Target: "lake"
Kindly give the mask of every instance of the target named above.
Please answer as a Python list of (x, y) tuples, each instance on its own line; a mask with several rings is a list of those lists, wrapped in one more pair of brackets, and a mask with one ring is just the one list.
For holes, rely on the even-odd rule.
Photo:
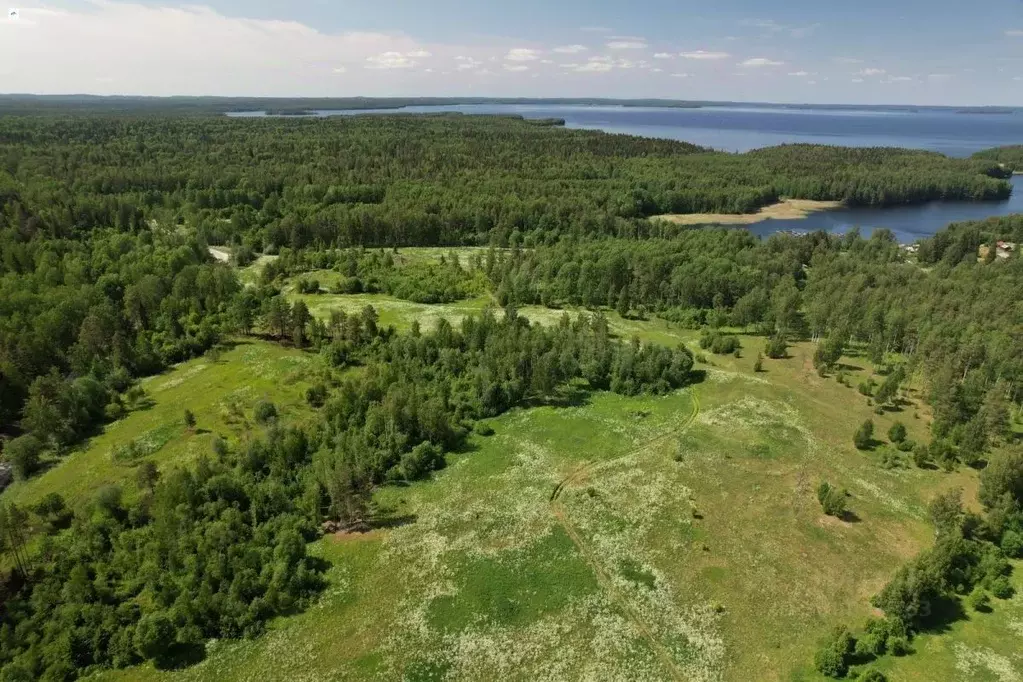
[[(889, 146), (930, 150), (956, 157), (965, 157), (985, 148), (1023, 143), (1023, 113), (959, 113), (956, 109), (919, 107), (912, 110), (872, 109), (787, 108), (756, 106), (717, 106), (689, 108), (557, 105), (479, 105), (423, 106), (381, 110), (324, 110), (312, 112), (316, 116), (459, 112), (467, 114), (493, 114), (518, 115), (528, 118), (560, 118), (566, 120), (566, 127), (680, 140), (716, 149), (735, 152), (788, 143), (812, 143), (862, 147)], [(1023, 212), (1023, 177), (1013, 177), (1013, 195), (1008, 201), (979, 203), (935, 202), (926, 205), (875, 209), (842, 209), (814, 214), (803, 220), (770, 220), (747, 227), (754, 233), (764, 235), (781, 230), (826, 230), (840, 233), (856, 225), (866, 235), (879, 226), (892, 230), (900, 242), (909, 243), (935, 233), (950, 222)], [(228, 115), (243, 117), (262, 117), (265, 112), (239, 112)]]

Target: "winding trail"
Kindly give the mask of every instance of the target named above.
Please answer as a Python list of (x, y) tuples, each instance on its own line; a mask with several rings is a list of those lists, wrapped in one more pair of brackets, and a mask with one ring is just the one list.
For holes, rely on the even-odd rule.
[(654, 630), (639, 611), (629, 603), (628, 599), (615, 584), (611, 576), (602, 565), (570, 520), (561, 498), (566, 488), (580, 482), (598, 465), (623, 459), (636, 455), (673, 437), (682, 434), (694, 423), (700, 412), (700, 402), (695, 387), (690, 387), (692, 402), (692, 411), (682, 424), (649, 439), (625, 454), (609, 460), (585, 462), (560, 481), (552, 493), (550, 501), (553, 514), (584, 560), (593, 572), (598, 583), (626, 617), (641, 634), (675, 680), (683, 681), (687, 679), (669, 651), (654, 634)]

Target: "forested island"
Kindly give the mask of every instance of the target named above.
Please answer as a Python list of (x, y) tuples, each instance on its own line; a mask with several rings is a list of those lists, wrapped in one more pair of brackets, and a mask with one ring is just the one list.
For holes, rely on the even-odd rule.
[[(802, 635), (781, 657), (802, 656), (806, 674), (842, 676), (910, 653), (913, 643), (954, 618), (938, 607), (963, 602), (980, 611), (1012, 595), (1013, 561), (1023, 556), (1023, 216), (951, 225), (909, 253), (888, 232), (773, 236), (762, 241), (743, 229), (690, 228), (648, 218), (667, 213), (748, 213), (785, 198), (890, 206), (940, 199), (966, 201), (1006, 198), (1011, 148), (956, 159), (905, 149), (858, 149), (796, 144), (731, 155), (680, 142), (565, 129), (562, 122), (453, 115), (231, 120), (178, 114), (0, 117), (0, 436), (3, 456), (17, 480), (0, 505), (0, 537), (4, 551), (0, 673), (2, 680), (66, 680), (146, 664), (131, 671), (147, 675), (217, 654), (209, 641), (258, 638), (271, 623), (310, 617), (347, 584), (372, 585), (365, 557), (341, 554), (341, 581), (324, 555), (334, 535), (429, 530), (430, 546), (406, 554), (385, 544), (374, 572), (390, 566), (420, 566), (461, 545), (438, 538), (468, 529), (483, 549), (458, 555), (428, 596), (394, 605), (383, 594), (418, 588), (418, 579), (392, 578), (358, 617), (431, 605), (414, 627), (397, 618), (390, 625), (416, 644), (395, 652), (384, 638), (343, 664), (400, 676), (456, 665), (447, 638), (491, 618), (506, 630), (548, 615), (563, 595), (530, 597), (552, 580), (567, 594), (607, 591), (607, 601), (585, 607), (656, 625), (635, 636), (653, 673), (689, 677), (725, 668), (717, 640), (722, 615), (747, 599), (683, 609), (672, 583), (674, 562), (698, 565), (728, 543), (725, 536), (691, 530), (745, 498), (801, 525), (783, 531), (810, 544), (825, 565), (867, 575), (825, 619), (867, 611), (864, 583), (881, 616), (839, 631)], [(566, 450), (613, 419), (602, 443), (586, 443), (587, 460), (629, 431), (622, 458), (671, 442), (672, 452), (605, 488), (586, 459), (550, 469), (536, 483), (514, 467), (458, 486), (484, 498), (506, 479), (530, 492), (513, 517), (446, 504), (450, 527), (431, 520), (428, 496), (452, 476), (495, 464), (482, 456), (489, 438), (515, 449), (530, 418), (568, 419), (593, 405), (613, 405), (564, 436), (550, 432), (521, 450), (528, 469), (543, 470), (551, 440)], [(97, 454), (88, 439), (164, 408), (151, 377), (194, 362), (162, 385), (168, 392), (201, 372), (223, 371), (244, 345), (292, 353), (314, 369), (282, 376), (277, 389), (303, 387), (297, 406), (243, 389), (271, 367), (259, 366), (209, 414), (189, 402), (169, 420)], [(700, 488), (701, 451), (722, 481), (733, 457), (759, 473), (732, 497)], [(77, 497), (41, 487), (72, 466), (98, 486)], [(563, 542), (568, 558), (551, 550), (531, 565), (530, 543), (499, 530), (525, 522), (539, 542)], [(823, 418), (805, 424), (791, 415), (802, 408), (863, 422), (834, 441)], [(481, 301), (472, 312), (403, 320), (394, 311)], [(875, 533), (856, 534), (855, 525), (908, 537), (909, 557), (884, 554)], [(669, 421), (668, 439), (641, 430), (684, 396), (686, 418)], [(638, 527), (671, 550), (616, 556), (640, 541), (624, 530)], [(458, 570), (474, 561), (463, 606), (450, 601)], [(618, 518), (621, 490), (638, 491), (640, 516)], [(980, 491), (972, 512), (942, 476)], [(191, 444), (175, 467), (160, 458), (173, 439)], [(783, 565), (766, 540), (744, 539), (727, 563), (761, 541), (769, 561)], [(828, 533), (843, 532), (865, 550), (848, 557)], [(749, 427), (749, 451), (715, 440)], [(763, 499), (758, 486), (799, 471)], [(873, 478), (895, 469), (914, 485)], [(655, 496), (641, 486), (679, 478)], [(426, 499), (402, 517), (406, 497)], [(890, 427), (883, 447), (873, 420)], [(876, 453), (881, 464), (848, 464)], [(799, 625), (821, 629), (816, 613)]]

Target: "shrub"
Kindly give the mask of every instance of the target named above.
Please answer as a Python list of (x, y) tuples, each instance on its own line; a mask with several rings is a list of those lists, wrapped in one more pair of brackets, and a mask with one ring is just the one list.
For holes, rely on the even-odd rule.
[(827, 676), (838, 678), (843, 676), (848, 672), (849, 660), (855, 648), (856, 641), (844, 626), (836, 629), (818, 650), (815, 655), (815, 666), (818, 671)]
[(39, 469), (40, 457), (44, 444), (35, 436), (30, 433), (10, 440), (4, 451), (4, 458), (11, 465), (15, 479), (20, 481), (28, 478)]
[(875, 669), (868, 669), (861, 674), (859, 678), (859, 682), (887, 682), (887, 679), (883, 673)]
[(277, 408), (272, 402), (263, 400), (258, 403), (257, 404), (254, 411), (254, 417), (258, 424), (266, 424), (277, 418), (278, 414)]
[(109, 422), (117, 421), (124, 417), (127, 413), (126, 409), (120, 401), (116, 400), (107, 404), (104, 409), (104, 416)]
[(931, 460), (929, 451), (926, 445), (922, 444), (917, 444), (913, 450), (913, 460), (915, 465), (920, 468), (927, 468), (930, 464)]
[(700, 347), (705, 350), (709, 349), (713, 353), (722, 355), (735, 353), (741, 348), (739, 340), (736, 336), (713, 331), (704, 330), (699, 341)]
[(860, 383), (858, 387), (858, 391), (863, 395), (868, 397), (872, 397), (874, 389), (875, 384), (872, 378), (868, 378), (868, 379)]
[(888, 647), (890, 653), (895, 656), (903, 656), (909, 654), (911, 651), (907, 637), (903, 636), (897, 636), (889, 638)]
[(777, 334), (768, 340), (765, 346), (765, 353), (769, 358), (776, 359), (781, 359), (787, 357), (787, 344), (783, 336)]
[(1001, 541), (1001, 548), (1007, 556), (1015, 558), (1023, 558), (1023, 533), (1013, 530), (1007, 530), (1004, 534)]
[(856, 431), (853, 438), (854, 444), (857, 449), (864, 450), (868, 449), (873, 445), (874, 425), (872, 420), (867, 419)]
[(966, 600), (969, 607), (975, 611), (985, 612), (990, 610), (990, 598), (985, 590), (978, 586), (969, 594)]
[(754, 372), (758, 373), (763, 371), (763, 356), (759, 351), (753, 367)]
[(846, 502), (847, 492), (843, 489), (834, 487), (826, 482), (821, 482), (817, 490), (817, 497), (826, 515), (837, 517), (842, 517), (846, 511)]
[(184, 409), (183, 422), (187, 429), (194, 429), (196, 425), (196, 419), (194, 413), (189, 409)]
[(993, 596), (1003, 600), (1011, 598), (1014, 594), (1014, 590), (1006, 576), (1002, 575), (990, 581), (990, 590)]
[(906, 440), (907, 435), (907, 431), (905, 427), (902, 423), (897, 421), (891, 427), (888, 432), (889, 439), (894, 443), (900, 443)]
[(478, 435), (485, 436), (490, 436), (494, 434), (494, 429), (488, 424), (484, 422), (475, 422), (473, 429)]
[(313, 407), (321, 407), (325, 404), (327, 395), (327, 389), (324, 383), (317, 383), (317, 384), (308, 388), (305, 393), (306, 401)]

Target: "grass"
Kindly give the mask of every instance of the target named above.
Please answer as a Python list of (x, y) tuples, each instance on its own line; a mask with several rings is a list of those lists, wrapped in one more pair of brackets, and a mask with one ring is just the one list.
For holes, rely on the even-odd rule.
[[(285, 419), (301, 419), (309, 412), (303, 399), (307, 376), (313, 367), (314, 356), (261, 341), (243, 341), (230, 347), (216, 361), (203, 357), (180, 364), (159, 375), (142, 380), (142, 384), (152, 404), (108, 425), (96, 436), (64, 458), (48, 462), (50, 469), (22, 483), (15, 483), (3, 493), (2, 500), (19, 504), (34, 503), (50, 492), (60, 493), (71, 504), (88, 498), (103, 484), (128, 482), (127, 491), (133, 490), (135, 466), (143, 459), (151, 459), (160, 469), (187, 465), (201, 453), (209, 453), (215, 433), (236, 441), (249, 438), (253, 428), (251, 417), (253, 404), (263, 399), (274, 400)], [(116, 456), (117, 449), (133, 441), (137, 444), (142, 457), (127, 460)], [(192, 410), (198, 420), (194, 430), (185, 429), (183, 415), (186, 408)]]
[[(873, 418), (880, 438), (898, 418), (916, 441), (926, 438), (929, 412), (918, 402), (878, 416), (855, 389), (818, 375), (812, 365), (813, 345), (793, 344), (785, 360), (764, 360), (764, 373), (752, 367), (764, 339), (744, 336), (741, 357), (708, 355), (703, 383), (667, 396), (630, 398), (598, 392), (576, 406), (517, 409), (490, 421), (494, 436), (477, 436), (430, 480), (379, 489), (374, 501), (381, 512), (410, 522), (360, 535), (326, 536), (309, 547), (330, 563), (327, 589), (313, 608), (277, 621), (256, 641), (210, 641), (204, 662), (176, 672), (143, 667), (97, 675), (107, 680), (577, 679), (820, 680), (811, 663), (819, 639), (835, 624), (857, 625), (873, 613), (869, 601), (898, 567), (933, 541), (925, 505), (938, 491), (961, 486), (975, 505), (976, 473), (881, 467), (881, 452), (858, 452), (851, 434), (864, 419)], [(109, 451), (130, 439), (167, 440), (151, 455), (162, 467), (187, 463), (213, 436), (176, 426), (186, 405), (198, 416), (200, 429), (245, 439), (249, 423), (226, 419), (223, 407), (237, 397), (247, 411), (258, 398), (271, 397), (295, 420), (305, 416), (301, 393), (315, 357), (255, 341), (232, 348), (215, 366), (200, 358), (145, 384), (156, 405), (112, 425), (84, 450), (45, 475), (6, 493), (11, 499), (32, 500), (53, 489), (80, 498), (106, 480), (121, 480), (133, 470), (113, 463)], [(914, 642), (921, 654), (879, 662), (891, 680), (1019, 680), (1023, 670), (1017, 651), (1023, 632), (1023, 601), (1018, 597)], [(443, 306), (420, 306), (382, 296), (306, 296), (315, 315), (326, 315), (334, 304), (353, 311), (372, 303), (385, 323), (404, 329), (416, 318), (428, 322), (473, 313), (489, 303), (485, 298)], [(695, 345), (697, 334), (656, 319), (635, 320), (607, 314), (615, 333), (649, 342)], [(852, 515), (840, 521), (823, 515), (814, 493), (821, 479), (849, 490)], [(873, 372), (869, 362), (855, 355), (843, 360), (851, 387)], [(555, 322), (563, 312), (529, 307), (521, 313), (541, 323)]]
[[(243, 680), (248, 679), (565, 679), (820, 680), (810, 665), (818, 639), (835, 623), (859, 623), (872, 613), (868, 600), (903, 562), (929, 544), (932, 532), (925, 518), (925, 504), (936, 492), (955, 485), (975, 492), (975, 473), (881, 468), (878, 455), (855, 451), (850, 435), (863, 418), (872, 417), (882, 435), (895, 418), (902, 418), (914, 439), (925, 435), (927, 415), (921, 406), (907, 406), (902, 414), (875, 415), (856, 390), (818, 376), (812, 367), (812, 345), (796, 344), (786, 360), (765, 360), (765, 373), (752, 373), (752, 347), (740, 358), (712, 355), (703, 384), (662, 398), (596, 395), (580, 406), (519, 409), (491, 421), (494, 437), (473, 436), (470, 451), (449, 457), (449, 466), (429, 481), (379, 490), (375, 501), (383, 510), (415, 520), (407, 525), (342, 539), (326, 537), (311, 548), (332, 563), (329, 589), (310, 611), (276, 621), (266, 636), (252, 642), (213, 642), (203, 663), (174, 673), (143, 669), (106, 674), (109, 679)], [(1020, 618), (1018, 605), (999, 603), (994, 611), (954, 625), (949, 635), (921, 637), (916, 645), (933, 655), (884, 660), (892, 679), (989, 679), (986, 666), (1019, 666), (1010, 632)], [(853, 521), (825, 518), (815, 498), (816, 483), (825, 479), (850, 490)], [(691, 341), (696, 332), (674, 331), (659, 322), (618, 321), (647, 334)], [(866, 362), (853, 357), (848, 371), (853, 386), (871, 370)]]

